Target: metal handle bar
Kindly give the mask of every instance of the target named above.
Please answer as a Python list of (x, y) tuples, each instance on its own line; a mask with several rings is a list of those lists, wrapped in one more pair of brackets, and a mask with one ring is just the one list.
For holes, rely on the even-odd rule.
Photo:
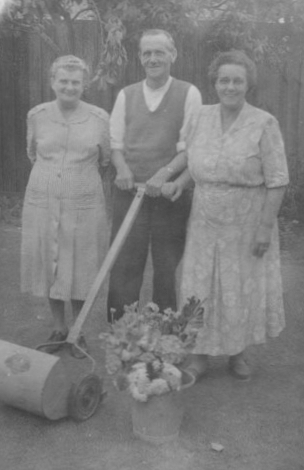
[(70, 344), (74, 344), (76, 342), (85, 321), (96, 300), (99, 291), (109, 272), (116, 260), (120, 250), (126, 239), (129, 233), (142, 204), (145, 193), (145, 185), (141, 184), (135, 184), (137, 191), (133, 200), (117, 234), (111, 245), (100, 270), (92, 286), (81, 310), (65, 341)]

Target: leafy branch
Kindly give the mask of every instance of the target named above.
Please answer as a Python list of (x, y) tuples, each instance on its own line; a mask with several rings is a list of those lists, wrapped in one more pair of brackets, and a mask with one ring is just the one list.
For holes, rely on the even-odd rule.
[[(261, 36), (257, 26), (259, 21), (267, 21), (271, 23), (283, 21), (295, 29), (304, 29), (304, 2), (300, 0), (233, 0), (10, 0), (5, 12), (4, 22), (12, 30), (38, 34), (58, 56), (63, 50), (60, 39), (54, 39), (49, 26), (61, 28), (65, 25), (70, 52), (74, 54), (74, 24), (90, 11), (98, 26), (98, 51), (96, 55), (93, 83), (102, 88), (118, 82), (122, 76), (127, 62), (127, 54), (126, 49), (138, 39), (142, 31), (148, 28), (162, 28), (171, 32), (173, 36), (182, 37), (185, 33), (195, 34), (196, 30), (205, 32), (205, 39), (214, 51), (236, 48), (245, 49), (256, 61), (267, 57), (270, 63), (281, 66), (288, 51), (288, 38), (284, 37), (280, 44), (272, 44), (267, 33)], [(212, 19), (212, 28), (206, 28), (205, 18)]]

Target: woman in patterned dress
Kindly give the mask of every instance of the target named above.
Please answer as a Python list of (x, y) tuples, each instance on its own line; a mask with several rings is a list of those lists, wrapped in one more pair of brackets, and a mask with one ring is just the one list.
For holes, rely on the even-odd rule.
[[(54, 320), (54, 330), (49, 339), (50, 344), (45, 349), (49, 354), (59, 349), (57, 342), (64, 341), (68, 333), (64, 311), (64, 302), (70, 300), (74, 319), (79, 313), (90, 288), (96, 277), (108, 247), (108, 233), (104, 194), (99, 171), (100, 155), (103, 154), (102, 165), (107, 164), (110, 152), (109, 137), (109, 116), (104, 110), (80, 100), (89, 79), (88, 66), (80, 59), (71, 55), (57, 58), (51, 69), (51, 85), (56, 97), (54, 101), (41, 104), (28, 111), (27, 153), (33, 166), (25, 193), (22, 223), (21, 276), (21, 288), (23, 292), (30, 292), (36, 296), (47, 297)], [(81, 334), (78, 341), (79, 347), (86, 348), (85, 337)], [(79, 349), (72, 347), (75, 355)]]
[(186, 247), (184, 255), (180, 294), (180, 304), (184, 304), (187, 298), (195, 295), (206, 303), (204, 326), (200, 329), (189, 367), (198, 379), (206, 372), (208, 356), (229, 355), (229, 371), (239, 379), (248, 379), (252, 374), (243, 351), (250, 345), (264, 343), (267, 336), (277, 337), (285, 326), (282, 292), (277, 216), (288, 181), (288, 171), (283, 141), (277, 120), (270, 114), (247, 103), (245, 97), (247, 92), (256, 82), (256, 66), (243, 52), (235, 50), (219, 54), (210, 66), (209, 73), (211, 81), (214, 85), (219, 99), (219, 104), (202, 106), (188, 154), (188, 169), (173, 183), (166, 184), (163, 188), (163, 194), (172, 199), (177, 198), (191, 179), (195, 182), (193, 204), (189, 223)]

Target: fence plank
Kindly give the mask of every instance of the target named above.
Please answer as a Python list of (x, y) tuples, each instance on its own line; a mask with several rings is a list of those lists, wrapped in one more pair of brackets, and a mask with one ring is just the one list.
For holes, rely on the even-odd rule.
[(1, 72), (2, 78), (1, 83), (3, 92), (1, 94), (1, 105), (2, 109), (1, 118), (1, 156), (2, 178), (2, 186), (4, 191), (15, 191), (16, 185), (15, 169), (16, 167), (16, 148), (15, 121), (16, 110), (14, 105), (15, 103), (15, 93), (16, 87), (15, 76), (15, 72), (17, 68), (16, 56), (14, 54), (15, 37), (11, 38), (5, 37), (2, 42), (1, 61)]
[[(0, 191), (24, 191), (27, 181), (29, 169), (25, 156), (25, 117), (28, 110), (36, 104), (53, 99), (49, 78), (50, 65), (57, 55), (37, 34), (22, 34), (18, 37), (1, 36), (0, 49), (1, 66), (0, 77)], [(304, 152), (304, 53), (303, 49), (304, 33), (299, 33), (292, 38), (292, 47), (282, 71), (265, 64), (258, 64), (258, 90), (252, 98), (254, 103), (275, 115), (279, 120), (285, 140), (292, 182), (303, 186), (304, 166), (302, 157)], [(211, 25), (207, 24), (200, 33), (177, 38), (178, 58), (172, 70), (172, 75), (193, 83), (200, 89), (205, 103), (214, 102), (215, 96), (208, 82), (207, 71), (213, 56), (213, 47), (205, 39)], [(127, 51), (129, 60), (121, 83), (106, 90), (99, 90), (96, 85), (85, 92), (84, 99), (104, 108), (110, 112), (119, 89), (144, 77), (138, 56), (137, 44), (129, 45)], [(98, 40), (98, 24), (92, 21), (78, 21), (74, 28), (74, 50), (76, 55), (85, 59), (94, 70), (101, 54), (101, 46)], [(61, 53), (68, 53), (68, 43), (64, 31), (64, 26), (59, 25), (49, 31), (55, 41), (60, 45)], [(289, 32), (284, 25), (261, 25), (261, 32), (266, 31), (275, 40)]]

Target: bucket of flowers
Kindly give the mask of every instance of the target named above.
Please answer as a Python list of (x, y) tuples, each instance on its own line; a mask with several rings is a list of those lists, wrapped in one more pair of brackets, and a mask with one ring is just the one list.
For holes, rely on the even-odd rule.
[(125, 313), (120, 319), (112, 324), (109, 331), (100, 335), (102, 346), (106, 351), (106, 368), (108, 373), (114, 377), (114, 382), (119, 390), (128, 390), (132, 398), (133, 405), (132, 409), (133, 429), (135, 435), (151, 442), (165, 442), (177, 437), (183, 414), (183, 391), (191, 386), (195, 381), (193, 376), (180, 367), (194, 346), (197, 334), (203, 323), (203, 302), (192, 296), (180, 311), (174, 311), (170, 309), (161, 312), (156, 304), (151, 302), (139, 309), (138, 302), (125, 308)]

